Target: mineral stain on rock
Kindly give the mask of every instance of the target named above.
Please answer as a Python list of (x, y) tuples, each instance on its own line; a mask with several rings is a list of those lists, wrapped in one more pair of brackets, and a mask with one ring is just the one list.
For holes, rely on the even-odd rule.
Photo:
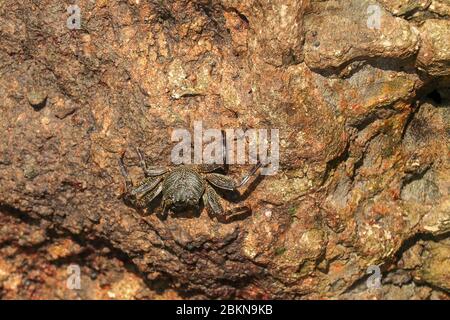
[[(127, 299), (229, 298), (252, 299), (449, 299), (450, 171), (450, 53), (450, 8), (446, 0), (347, 1), (255, 0), (177, 1), (77, 1), (83, 22), (81, 29), (67, 29), (67, 4), (56, 0), (24, 1), (3, 0), (0, 7), (0, 298)], [(280, 134), (280, 171), (275, 175), (269, 176), (241, 191), (253, 214), (224, 224), (209, 217), (205, 209), (194, 217), (180, 215), (161, 220), (153, 211), (139, 212), (126, 206), (120, 198), (124, 186), (116, 161), (125, 149), (139, 145), (153, 166), (170, 166), (171, 133), (176, 127), (191, 130), (200, 119), (206, 128), (255, 128), (278, 129)], [(69, 265), (80, 266), (82, 290), (69, 290), (66, 285)], [(369, 267), (379, 265), (382, 276), (380, 289), (367, 289), (366, 281)], [(381, 14), (380, 28), (368, 28), (368, 6), (378, 6)], [(127, 161), (133, 182), (142, 179), (138, 156), (130, 155)], [(237, 179), (249, 171), (251, 165), (231, 165), (229, 176)]]

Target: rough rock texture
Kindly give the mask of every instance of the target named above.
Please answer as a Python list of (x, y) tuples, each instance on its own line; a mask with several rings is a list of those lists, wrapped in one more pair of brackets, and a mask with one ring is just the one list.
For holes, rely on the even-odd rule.
[[(371, 1), (351, 0), (353, 1), (329, 1), (319, 2), (311, 7), (312, 13), (306, 17), (306, 27), (308, 36), (305, 46), (305, 63), (312, 69), (325, 70), (345, 66), (354, 61), (366, 60), (368, 58), (378, 58), (389, 59), (393, 61), (405, 59), (415, 54), (418, 49), (419, 38), (417, 29), (403, 19), (391, 16), (379, 6), (380, 22), (380, 29), (375, 28), (377, 24), (373, 24), (373, 28), (369, 28), (367, 8), (375, 2)], [(345, 32), (340, 32), (336, 30), (345, 30)]]
[(436, 76), (446, 76), (450, 75), (450, 33), (448, 32), (450, 29), (450, 21), (445, 21), (432, 19), (425, 22), (421, 28), (422, 43), (422, 47), (418, 55), (418, 64), (430, 74)]
[[(81, 9), (81, 30), (69, 30), (66, 25), (68, 3), (53, 0), (31, 1), (0, 0), (0, 298), (193, 298), (448, 299), (450, 295), (450, 196), (450, 105), (449, 4), (447, 0), (428, 1), (323, 1), (277, 0), (77, 1)], [(194, 216), (171, 216), (164, 221), (154, 213), (161, 209), (157, 207), (142, 213), (126, 206), (120, 198), (124, 186), (116, 161), (124, 150), (134, 181), (142, 177), (133, 148), (139, 145), (153, 164), (169, 165), (172, 129), (190, 128), (200, 119), (205, 128), (276, 128), (280, 130), (280, 172), (255, 181), (238, 196), (226, 195), (229, 207), (245, 203), (252, 207), (252, 215), (220, 222), (202, 210)], [(68, 265), (77, 263), (81, 268), (81, 290), (69, 290), (66, 285)], [(381, 266), (382, 287), (367, 289), (368, 266)], [(378, 5), (381, 13), (380, 29), (367, 27), (368, 6)], [(236, 178), (248, 170), (248, 166), (232, 166), (230, 174)]]

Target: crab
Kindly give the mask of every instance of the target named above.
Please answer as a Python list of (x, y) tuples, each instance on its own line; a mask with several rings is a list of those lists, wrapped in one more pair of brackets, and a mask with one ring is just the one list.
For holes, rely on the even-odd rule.
[(124, 200), (137, 209), (143, 209), (148, 208), (153, 201), (162, 193), (162, 206), (163, 204), (162, 216), (166, 217), (171, 213), (194, 210), (199, 210), (202, 200), (209, 213), (222, 218), (241, 210), (250, 210), (246, 207), (241, 207), (226, 211), (222, 207), (219, 196), (215, 188), (236, 192), (240, 187), (244, 186), (262, 165), (259, 159), (251, 170), (238, 181), (226, 175), (217, 172), (219, 169), (227, 171), (227, 166), (218, 164), (188, 165), (180, 165), (173, 168), (169, 168), (152, 166), (147, 166), (143, 153), (138, 149), (136, 149), (139, 159), (139, 163), (144, 173), (145, 177), (138, 185), (134, 186), (124, 163), (124, 152), (119, 160), (119, 168), (122, 175), (125, 179), (125, 192), (123, 195)]

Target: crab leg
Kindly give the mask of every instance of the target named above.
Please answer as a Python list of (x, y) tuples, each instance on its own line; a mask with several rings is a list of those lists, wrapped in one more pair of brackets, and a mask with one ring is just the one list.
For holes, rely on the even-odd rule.
[(246, 175), (238, 182), (237, 182), (233, 179), (225, 175), (214, 173), (207, 174), (206, 179), (212, 184), (217, 187), (222, 189), (234, 191), (235, 190), (246, 184), (249, 180), (256, 172), (261, 166), (261, 164), (258, 160), (258, 163), (252, 168), (250, 172)]
[(139, 158), (140, 166), (143, 170), (146, 177), (157, 176), (162, 175), (168, 171), (166, 168), (163, 168), (154, 166), (148, 167), (145, 161), (143, 154), (139, 148), (136, 148), (136, 152), (137, 152)]
[(124, 178), (126, 183), (126, 192), (131, 189), (133, 188), (133, 184), (128, 172), (125, 166), (124, 161), (124, 157), (125, 153), (124, 151), (119, 159), (119, 169), (121, 174)]

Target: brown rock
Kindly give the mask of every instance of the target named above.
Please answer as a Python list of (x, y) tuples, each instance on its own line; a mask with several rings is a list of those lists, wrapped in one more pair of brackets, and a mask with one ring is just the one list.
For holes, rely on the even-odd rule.
[(426, 21), (420, 29), (422, 41), (422, 45), (417, 58), (418, 67), (423, 69), (432, 76), (446, 76), (450, 75), (450, 21), (430, 19)]
[[(21, 13), (37, 12), (31, 3), (4, 0), (0, 9), (0, 96), (0, 298), (129, 299), (184, 298), (242, 298), (246, 299), (295, 298), (324, 299), (448, 299), (446, 250), (449, 227), (448, 92), (447, 21), (437, 11), (439, 1), (379, 1), (380, 29), (367, 22), (376, 12), (373, 1), (230, 0), (216, 1), (79, 1), (84, 26), (82, 30), (66, 30), (63, 1), (41, 0), (39, 14), (30, 14), (23, 20)], [(227, 209), (244, 205), (251, 207), (251, 213), (220, 220), (203, 210), (161, 218), (161, 201), (157, 198), (150, 209), (138, 211), (121, 199), (124, 183), (117, 162), (125, 150), (125, 161), (135, 184), (144, 178), (134, 148), (142, 149), (150, 165), (171, 166), (172, 130), (182, 128), (191, 132), (195, 122), (201, 120), (204, 128), (279, 129), (280, 169), (277, 174), (258, 178), (235, 194), (224, 191), (222, 202)], [(367, 270), (378, 265), (386, 278), (381, 289), (367, 290)], [(72, 264), (80, 267), (82, 288), (78, 291), (67, 288), (67, 268)], [(230, 165), (229, 177), (237, 179), (249, 171), (250, 165)], [(30, 105), (39, 107), (33, 113)]]
[(433, 285), (446, 290), (450, 290), (450, 276), (449, 272), (450, 268), (450, 245), (443, 243), (437, 243), (429, 242), (425, 247), (424, 257), (423, 255), (424, 262), (423, 266), (417, 274), (418, 280), (427, 282)]
[(393, 14), (397, 16), (407, 15), (419, 10), (424, 10), (428, 8), (432, 2), (432, 0), (378, 0), (382, 5)]
[[(380, 6), (376, 6), (373, 12), (368, 10), (373, 3), (369, 1), (344, 1), (336, 1), (326, 2), (315, 2), (312, 6), (311, 13), (306, 17), (305, 27), (309, 30), (305, 43), (305, 61), (311, 69), (323, 70), (340, 68), (354, 61), (364, 61), (368, 59), (405, 59), (417, 53), (419, 40), (418, 31), (404, 20), (394, 17)], [(371, 23), (372, 19), (379, 19), (379, 23)], [(336, 32), (336, 30), (345, 30), (345, 32)]]
[(431, 5), (429, 7), (429, 11), (436, 14), (441, 17), (450, 17), (450, 3), (446, 0), (432, 0), (431, 3)]
[(29, 103), (34, 109), (38, 110), (42, 109), (45, 105), (47, 101), (47, 94), (44, 89), (39, 89), (33, 88), (28, 92), (27, 97)]

